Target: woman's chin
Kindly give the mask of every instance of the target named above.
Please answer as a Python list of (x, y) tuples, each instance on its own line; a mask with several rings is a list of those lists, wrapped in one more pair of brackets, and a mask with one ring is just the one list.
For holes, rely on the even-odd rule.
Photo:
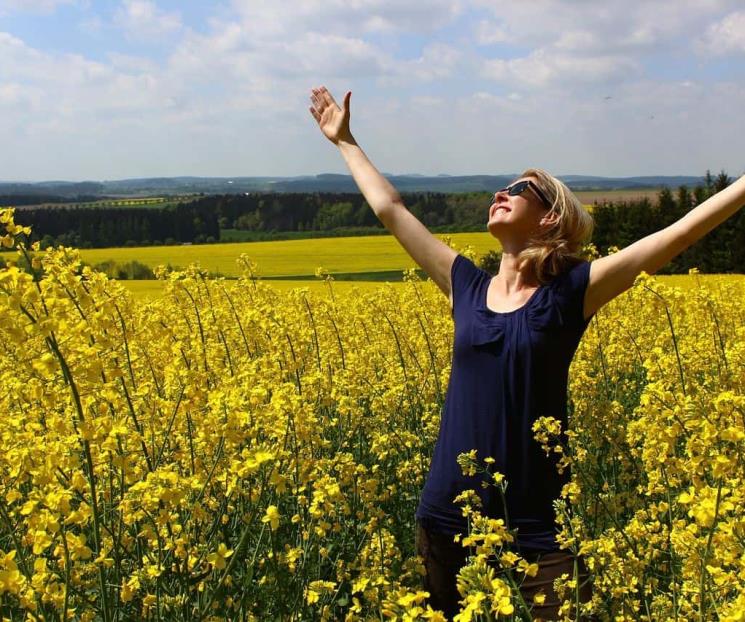
[(489, 222), (487, 225), (487, 230), (493, 237), (498, 238), (500, 232), (504, 230), (504, 227), (499, 223)]

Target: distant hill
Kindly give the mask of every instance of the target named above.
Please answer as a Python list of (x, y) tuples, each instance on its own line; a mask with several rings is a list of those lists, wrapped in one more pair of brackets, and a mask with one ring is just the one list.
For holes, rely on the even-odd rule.
[[(23, 197), (57, 197), (62, 200), (97, 197), (198, 194), (239, 194), (249, 192), (356, 192), (357, 188), (351, 176), (338, 174), (322, 174), (313, 176), (287, 177), (174, 177), (75, 182), (49, 181), (31, 183), (9, 182), (0, 182), (0, 204), (19, 203), (7, 199)], [(460, 176), (442, 175), (430, 176), (411, 174), (412, 175), (385, 175), (401, 192), (435, 192), (448, 193), (471, 192), (492, 192), (508, 184), (518, 175), (476, 175)], [(694, 186), (703, 182), (703, 176), (646, 176), (618, 178), (578, 175), (567, 175), (559, 177), (573, 190), (595, 190), (657, 188), (663, 186), (676, 188), (682, 185)]]

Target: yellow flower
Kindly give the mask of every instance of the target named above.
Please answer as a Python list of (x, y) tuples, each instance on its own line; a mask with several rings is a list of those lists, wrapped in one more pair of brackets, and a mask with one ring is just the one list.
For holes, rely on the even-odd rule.
[(53, 540), (51, 536), (47, 532), (43, 530), (38, 530), (33, 533), (33, 547), (32, 549), (34, 554), (38, 555), (42, 553), (52, 544)]
[(207, 561), (212, 565), (213, 569), (220, 570), (224, 569), (227, 565), (225, 560), (233, 554), (233, 550), (228, 548), (224, 543), (220, 543), (217, 550), (207, 555)]
[(317, 603), (323, 594), (329, 594), (336, 589), (336, 583), (331, 581), (318, 580), (310, 583), (307, 588), (306, 599), (307, 604), (312, 604)]
[(262, 517), (262, 523), (269, 523), (272, 531), (275, 531), (278, 527), (280, 520), (280, 515), (277, 506), (271, 505), (267, 507), (264, 517)]
[(521, 559), (518, 564), (518, 570), (523, 573), (527, 576), (531, 577), (535, 577), (539, 570), (539, 565), (536, 563), (529, 563), (525, 560)]
[(123, 602), (129, 602), (133, 599), (136, 592), (140, 587), (139, 579), (135, 576), (134, 576), (127, 580), (123, 580), (120, 590), (120, 597)]

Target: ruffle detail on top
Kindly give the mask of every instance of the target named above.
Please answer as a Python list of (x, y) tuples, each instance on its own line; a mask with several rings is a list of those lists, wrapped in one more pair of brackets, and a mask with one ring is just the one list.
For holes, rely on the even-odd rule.
[(483, 345), (489, 343), (500, 344), (504, 339), (506, 323), (509, 316), (524, 312), (526, 317), (526, 321), (530, 329), (536, 331), (544, 331), (564, 326), (566, 322), (562, 312), (559, 296), (555, 290), (556, 280), (537, 292), (524, 306), (512, 312), (502, 313), (494, 312), (484, 307), (475, 308), (472, 318), (471, 333), (471, 345)]
[(471, 328), (471, 341), (472, 345), (482, 345), (493, 342), (498, 344), (503, 341), (506, 321), (504, 315), (495, 315), (488, 310), (478, 308), (474, 310)]

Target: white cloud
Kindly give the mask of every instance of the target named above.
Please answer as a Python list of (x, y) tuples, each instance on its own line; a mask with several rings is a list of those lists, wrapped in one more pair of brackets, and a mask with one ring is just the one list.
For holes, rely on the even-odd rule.
[(17, 112), (27, 114), (36, 110), (40, 107), (42, 100), (42, 94), (38, 89), (14, 82), (0, 84), (0, 107), (11, 108), (15, 108)]
[(0, 64), (0, 80), (16, 79), (25, 81), (30, 78), (43, 79), (52, 73), (47, 69), (48, 61), (43, 54), (28, 46), (20, 39), (7, 32), (0, 32), (0, 56), (4, 62)]
[(459, 50), (450, 45), (435, 43), (425, 47), (419, 57), (411, 60), (396, 60), (392, 58), (386, 60), (384, 67), (385, 73), (381, 75), (381, 84), (388, 86), (401, 86), (406, 85), (410, 86), (414, 82), (422, 83), (445, 80), (453, 75), (462, 59), (463, 55)]
[(83, 6), (87, 5), (87, 0), (0, 0), (0, 16), (5, 12), (26, 12), (42, 14), (46, 14), (54, 12), (58, 6), (65, 5), (78, 5)]
[(109, 53), (107, 56), (113, 69), (122, 71), (128, 73), (155, 73), (159, 70), (157, 64), (149, 58), (144, 56), (136, 56), (117, 53)]
[[(292, 37), (275, 39), (256, 44), (241, 26), (234, 24), (221, 24), (219, 29), (208, 35), (192, 33), (182, 39), (169, 58), (164, 77), (171, 84), (189, 84), (192, 92), (201, 92), (215, 99), (209, 91), (220, 85), (221, 101), (212, 105), (227, 105), (226, 100), (242, 97), (252, 109), (271, 102), (279, 109), (288, 105), (287, 95), (300, 89), (304, 92), (314, 84), (337, 80), (348, 83), (354, 80), (372, 80), (389, 72), (394, 59), (363, 39), (332, 34), (323, 34), (311, 31)], [(255, 98), (260, 95), (264, 95), (261, 103)]]
[(429, 0), (425, 2), (418, 0), (294, 0), (288, 10), (273, 0), (233, 0), (232, 5), (246, 28), (259, 37), (272, 37), (279, 33), (301, 32), (311, 30), (327, 33), (349, 35), (350, 31), (362, 33), (387, 31), (428, 34), (449, 23), (461, 13), (461, 0)]
[(2, 99), (7, 104), (30, 106), (34, 112), (33, 116), (23, 113), (25, 132), (40, 133), (47, 131), (69, 135), (104, 126), (113, 126), (122, 118), (156, 109), (165, 98), (153, 73), (155, 66), (130, 58), (115, 55), (111, 63), (93, 61), (78, 54), (55, 55), (34, 49), (21, 40), (6, 33), (0, 33), (0, 57), (7, 61), (0, 65), (0, 84), (3, 89)]
[(625, 79), (639, 71), (635, 61), (623, 56), (587, 56), (550, 53), (542, 48), (525, 57), (507, 60), (495, 59), (484, 61), (482, 68), (482, 75), (487, 78), (508, 84), (519, 83), (527, 87), (539, 88), (586, 83), (608, 82)]
[[(589, 2), (569, 0), (534, 0), (528, 2), (495, 3), (490, 0), (472, 0), (473, 4), (494, 15), (488, 20), (480, 20), (474, 27), (474, 35), (477, 41), (484, 44), (502, 42), (532, 48), (556, 49), (605, 55), (621, 53), (634, 55), (677, 45), (682, 40), (689, 41), (701, 31), (701, 25), (710, 22), (715, 14), (741, 6), (741, 0), (677, 0), (673, 11), (668, 0), (629, 0), (625, 2)], [(493, 32), (494, 40), (490, 40), (489, 34)]]
[(602, 40), (598, 33), (585, 30), (574, 29), (563, 32), (554, 44), (557, 49), (571, 52), (584, 51), (601, 48), (602, 44)]
[[(391, 172), (457, 173), (514, 172), (534, 163), (559, 173), (634, 174), (730, 169), (742, 158), (731, 138), (744, 130), (745, 93), (737, 84), (724, 85), (705, 70), (712, 54), (741, 52), (741, 0), (682, 0), (674, 12), (661, 0), (596, 3), (574, 0), (535, 0), (497, 4), (488, 0), (298, 0), (289, 5), (270, 0), (224, 3), (196, 27), (185, 4), (179, 15), (152, 1), (126, 0), (112, 16), (91, 11), (84, 16), (97, 49), (83, 54), (85, 34), (67, 52), (34, 47), (13, 33), (0, 33), (0, 127), (7, 147), (0, 155), (4, 176), (89, 178), (169, 174), (297, 174), (346, 169), (334, 149), (327, 149), (306, 109), (308, 88), (325, 83), (339, 100), (345, 88), (353, 91), (353, 130), (380, 167)], [(675, 79), (653, 74), (660, 57), (669, 65), (678, 52), (684, 61), (674, 69)], [(697, 38), (702, 59), (690, 54)], [(488, 47), (497, 44), (504, 56), (498, 58)], [(107, 158), (100, 158), (100, 144), (107, 144)], [(147, 42), (160, 41), (157, 53)], [(734, 66), (733, 83), (742, 75)]]
[(476, 43), (483, 46), (495, 44), (509, 42), (513, 37), (505, 28), (489, 21), (481, 19), (476, 25), (475, 30)]
[(148, 0), (124, 0), (115, 14), (115, 23), (122, 27), (128, 36), (135, 39), (149, 39), (169, 36), (181, 30), (182, 24), (180, 15), (176, 12), (167, 12), (159, 9), (155, 3)]
[(716, 23), (709, 25), (706, 32), (699, 42), (699, 50), (714, 55), (725, 55), (735, 53), (745, 53), (745, 11), (732, 12)]
[(443, 98), (424, 95), (412, 97), (410, 101), (411, 105), (416, 108), (423, 107), (439, 107), (444, 105), (445, 101)]

